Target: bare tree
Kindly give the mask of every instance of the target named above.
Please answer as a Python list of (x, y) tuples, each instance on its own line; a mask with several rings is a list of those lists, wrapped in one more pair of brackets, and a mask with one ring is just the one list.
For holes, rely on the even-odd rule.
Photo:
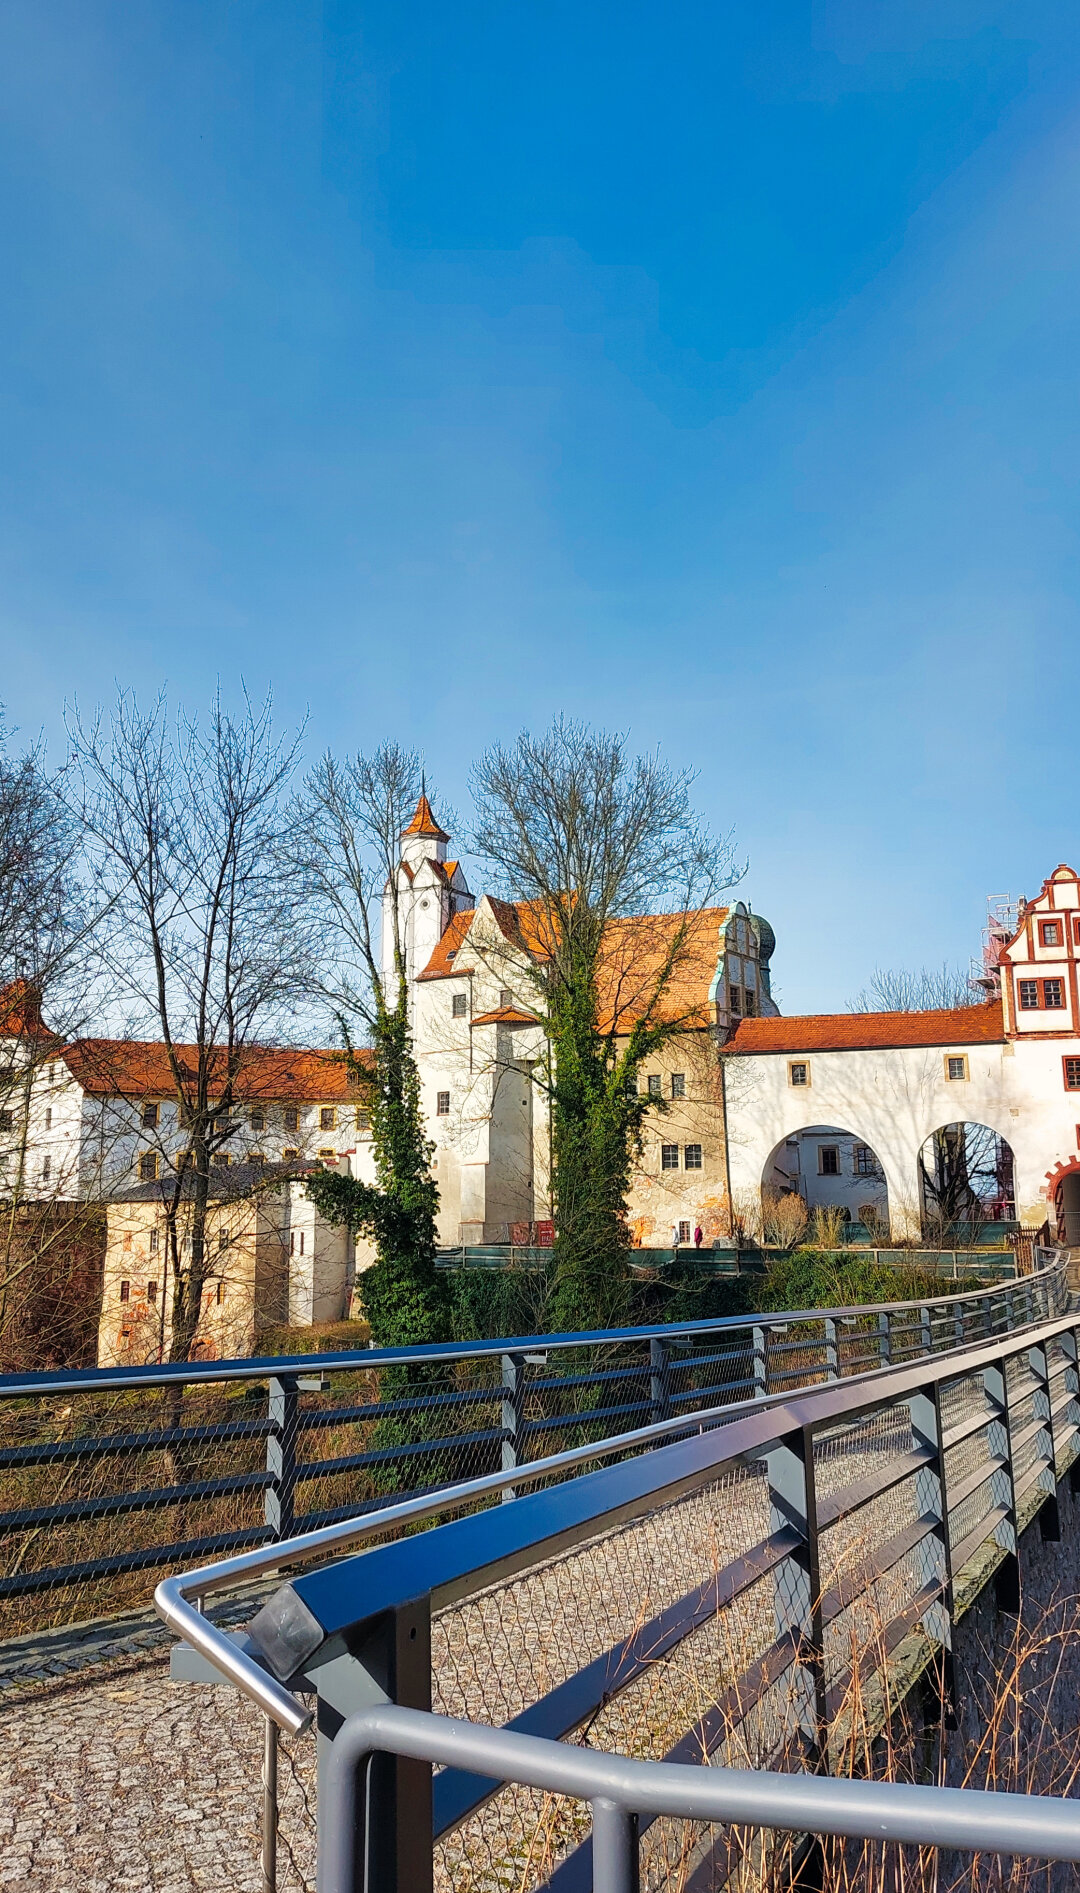
[[(300, 738), (280, 739), (273, 730), (270, 699), (233, 717), (216, 697), (205, 725), (181, 712), (173, 721), (163, 694), (144, 712), (132, 693), (119, 692), (109, 725), (72, 718), (71, 735), (82, 784), (81, 810), (90, 861), (115, 906), (107, 957), (133, 1033), (141, 1027), (163, 1041), (174, 1109), (175, 1138), (163, 1198), (167, 1266), (172, 1274), (171, 1360), (188, 1359), (197, 1330), (208, 1271), (206, 1224), (212, 1166), (233, 1132), (233, 1112), (243, 1099), (251, 1052), (272, 1035), (288, 1035), (309, 975), (311, 940), (297, 879), (282, 849), (284, 801), (298, 760)], [(179, 1239), (178, 1213), (190, 1171), (184, 1242)]]
[(671, 770), (657, 755), (633, 756), (626, 737), (560, 718), (542, 737), (522, 733), (511, 747), (495, 744), (474, 768), (475, 850), (488, 860), (515, 908), (517, 935), (508, 943), (532, 984), (549, 1051), (535, 1077), (548, 1093), (551, 1128), (553, 1204), (556, 1233), (556, 1317), (565, 1328), (611, 1322), (624, 1315), (628, 1288), (626, 1197), (646, 1115), (663, 1105), (638, 1087), (641, 1064), (675, 1035), (705, 1026), (701, 991), (683, 977), (705, 930), (716, 923), (707, 903), (738, 878), (729, 839), (715, 841), (693, 811), (691, 772)]
[(374, 1339), (382, 1345), (415, 1344), (447, 1338), (449, 1315), (448, 1285), (435, 1271), (438, 1189), (431, 1171), (432, 1148), (424, 1129), (409, 1013), (405, 926), (399, 898), (400, 838), (417, 804), (423, 782), (419, 756), (387, 742), (371, 753), (337, 761), (328, 753), (310, 774), (295, 812), (293, 845), (303, 868), (306, 891), (326, 937), (337, 945), (324, 966), (322, 989), (348, 1047), (350, 1069), (369, 1108), (377, 1177), (374, 1185), (350, 1175), (323, 1173), (310, 1181), (309, 1190), (325, 1217), (373, 1236), (378, 1260), (364, 1275), (363, 1300)]
[(891, 1012), (913, 1013), (934, 1010), (950, 1010), (984, 1003), (985, 994), (976, 988), (963, 970), (943, 962), (940, 968), (923, 968), (917, 971), (875, 969), (868, 986), (860, 991), (848, 1005), (852, 1013)]
[(97, 908), (80, 873), (79, 830), (66, 801), (63, 772), (51, 773), (40, 741), (13, 756), (0, 709), (0, 1199), (0, 1357), (10, 1366), (44, 1365), (84, 1357), (95, 1325), (97, 1284), (102, 1247), (100, 1220), (79, 1198), (79, 1185), (62, 1143), (39, 1134), (50, 1126), (56, 1097), (46, 1081), (63, 1071), (59, 1059), (65, 1042), (83, 1025), (93, 989), (92, 945)]

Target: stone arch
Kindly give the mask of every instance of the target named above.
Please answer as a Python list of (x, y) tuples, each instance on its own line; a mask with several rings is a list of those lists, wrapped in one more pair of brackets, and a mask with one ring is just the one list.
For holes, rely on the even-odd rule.
[(920, 1210), (924, 1237), (942, 1243), (951, 1232), (954, 1240), (962, 1230), (990, 1222), (1015, 1220), (1015, 1155), (1008, 1140), (992, 1126), (973, 1120), (959, 1120), (936, 1127), (925, 1137), (919, 1149), (917, 1163)]
[(865, 1139), (846, 1127), (823, 1123), (803, 1126), (786, 1133), (773, 1147), (765, 1161), (761, 1178), (763, 1222), (766, 1226), (784, 1196), (800, 1196), (808, 1214), (819, 1208), (844, 1210), (850, 1223), (863, 1225), (870, 1240), (887, 1241), (890, 1214), (889, 1193), (883, 1164), (877, 1151)]
[(1058, 1240), (1070, 1247), (1080, 1246), (1080, 1155), (1074, 1155), (1057, 1163), (1054, 1168), (1046, 1173), (1045, 1192), (1056, 1219), (1056, 1233)]

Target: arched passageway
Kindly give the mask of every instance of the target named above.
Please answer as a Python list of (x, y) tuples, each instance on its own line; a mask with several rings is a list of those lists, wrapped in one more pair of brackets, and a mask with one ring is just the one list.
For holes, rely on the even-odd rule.
[(942, 1242), (947, 1236), (990, 1222), (1014, 1220), (1015, 1214), (1014, 1156), (1009, 1143), (998, 1133), (984, 1124), (964, 1121), (941, 1126), (926, 1139), (919, 1154), (918, 1172), (923, 1231), (926, 1238)]
[(775, 1147), (766, 1162), (762, 1177), (763, 1223), (767, 1240), (786, 1241), (789, 1225), (798, 1220), (798, 1198), (810, 1219), (816, 1211), (841, 1211), (844, 1221), (863, 1225), (871, 1241), (888, 1240), (890, 1199), (882, 1166), (875, 1150), (851, 1131), (837, 1126), (815, 1125), (791, 1133)]
[(1067, 1170), (1062, 1177), (1055, 1192), (1054, 1203), (1056, 1214), (1056, 1232), (1059, 1239), (1069, 1248), (1080, 1247), (1080, 1169)]

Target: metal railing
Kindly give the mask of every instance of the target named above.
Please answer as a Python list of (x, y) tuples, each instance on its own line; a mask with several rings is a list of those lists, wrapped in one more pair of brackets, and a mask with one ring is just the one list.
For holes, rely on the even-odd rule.
[[(1079, 1463), (1078, 1315), (1056, 1315), (1000, 1338), (958, 1341), (952, 1351), (826, 1383), (668, 1419), (533, 1463), (164, 1581), (155, 1597), (160, 1614), (187, 1646), (177, 1673), (236, 1685), (268, 1716), (263, 1878), (274, 1884), (274, 1729), (302, 1737), (315, 1712), (321, 1731), (319, 1860), (337, 1858), (335, 1779), (337, 1742), (355, 1714), (381, 1702), (538, 1738), (571, 1794), (595, 1798), (572, 1772), (584, 1759), (566, 1740), (647, 1751), (664, 1764), (740, 1759), (745, 1768), (836, 1770), (858, 1741), (871, 1740), (920, 1674), (950, 1692), (953, 1625), (992, 1578), (1003, 1606), (1017, 1607), (1019, 1534), (1038, 1516), (1044, 1537), (1059, 1535), (1057, 1483)], [(520, 1873), (520, 1812), (510, 1784), (533, 1776), (474, 1764), (471, 1748), (444, 1757), (436, 1725), (425, 1719), (422, 1738), (366, 1731), (349, 1752), (393, 1750), (399, 1759), (372, 1766), (365, 1844), (388, 1889), (498, 1884), (509, 1861), (524, 1888), (586, 1886), (593, 1840), (571, 1808), (552, 1816), (543, 1872)], [(235, 1640), (206, 1614), (212, 1599), (286, 1564), (300, 1569)], [(639, 1797), (640, 1784), (598, 1799), (639, 1815), (645, 1863), (663, 1825), (653, 1815), (683, 1811), (677, 1779), (667, 1772), (672, 1804)], [(937, 1801), (935, 1843), (961, 1845)], [(538, 1488), (512, 1505), (478, 1506), (528, 1484)], [(437, 1514), (449, 1521), (406, 1537), (393, 1535)], [(860, 1832), (855, 1829), (806, 1820), (808, 1831)], [(391, 1541), (341, 1558), (377, 1535)], [(431, 1780), (430, 1760), (452, 1763)], [(599, 1468), (567, 1479), (591, 1459)]]
[(657, 1420), (929, 1353), (1052, 1313), (1064, 1294), (1062, 1266), (1044, 1252), (1041, 1270), (1021, 1280), (914, 1302), (442, 1346), (0, 1377), (3, 1442), (0, 1451), (0, 1639), (114, 1613), (143, 1602), (148, 1572), (270, 1544), (465, 1481), (532, 1463), (554, 1446), (595, 1442)]
[(1049, 1797), (919, 1785), (629, 1760), (503, 1729), (494, 1729), (389, 1704), (361, 1712), (347, 1720), (336, 1738), (323, 1786), (326, 1840), (319, 1859), (318, 1893), (354, 1893), (371, 1886), (364, 1849), (371, 1818), (360, 1792), (360, 1778), (377, 1755), (408, 1757), (584, 1801), (590, 1808), (592, 1893), (638, 1893), (641, 1816), (843, 1837), (1080, 1863), (1080, 1804)]

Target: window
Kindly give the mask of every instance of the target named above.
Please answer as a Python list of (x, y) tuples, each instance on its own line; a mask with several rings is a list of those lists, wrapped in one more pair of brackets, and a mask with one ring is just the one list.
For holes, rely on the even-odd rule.
[(437, 1094), (437, 1115), (442, 1116), (450, 1115), (450, 1091), (439, 1091)]
[(1075, 944), (1080, 945), (1080, 916), (1076, 916), (1073, 922), (1073, 935)]
[(507, 1008), (513, 1006), (513, 995), (510, 989), (502, 988), (500, 991), (500, 1008)]
[(298, 1107), (285, 1107), (283, 1118), (284, 1131), (295, 1133), (299, 1128), (299, 1114)]
[(370, 1114), (366, 1109), (359, 1107), (356, 1110), (356, 1130), (362, 1134), (368, 1134), (370, 1131)]
[(789, 1064), (789, 1084), (794, 1087), (807, 1087), (810, 1083), (810, 1067), (808, 1062), (795, 1061)]
[(680, 1243), (689, 1242), (691, 1238), (691, 1227), (689, 1221), (680, 1221), (678, 1225)]
[(337, 1153), (334, 1147), (321, 1147), (318, 1152), (319, 1160), (324, 1163), (332, 1163), (336, 1161)]
[(945, 1073), (947, 1081), (966, 1081), (968, 1077), (968, 1068), (966, 1055), (947, 1055), (945, 1059)]
[(47, 1108), (44, 1113), (44, 1129), (49, 1131), (52, 1127), (52, 1112), (51, 1108)]
[(467, 997), (465, 993), (452, 995), (452, 1016), (456, 1018), (462, 1018), (467, 1016)]
[(673, 1099), (680, 1099), (685, 1097), (685, 1074), (674, 1072), (671, 1076), (671, 1095)]
[(1062, 1009), (1064, 1005), (1063, 979), (1058, 978), (1043, 979), (1043, 1004), (1048, 1009)]
[(694, 1143), (686, 1145), (684, 1149), (684, 1166), (686, 1170), (702, 1170), (702, 1145)]
[(156, 1152), (141, 1152), (138, 1159), (138, 1173), (140, 1182), (149, 1182), (157, 1180), (159, 1172), (159, 1159)]
[(157, 1253), (159, 1246), (159, 1231), (155, 1228), (150, 1230), (149, 1235), (149, 1252), (152, 1254)]
[(47, 1082), (51, 1085), (56, 1082), (56, 1065), (50, 1064), (47, 1069)]
[(665, 1171), (679, 1169), (679, 1146), (675, 1144), (661, 1144), (661, 1168)]
[(11, 1132), (14, 1127), (14, 1113), (10, 1110), (0, 1110), (0, 1131)]
[(1065, 1057), (1063, 1061), (1065, 1089), (1073, 1091), (1080, 1091), (1080, 1057)]
[(252, 1107), (250, 1114), (250, 1126), (253, 1132), (263, 1132), (266, 1123), (265, 1112), (262, 1107)]
[(224, 1251), (230, 1246), (231, 1238), (229, 1229), (226, 1225), (222, 1225), (218, 1231), (218, 1245), (219, 1251)]
[(1039, 1002), (1038, 982), (1032, 979), (1020, 979), (1018, 983), (1019, 1004), (1021, 1010), (1038, 1009)]
[(253, 1151), (249, 1153), (247, 1161), (253, 1166), (263, 1167), (267, 1161), (266, 1155), (260, 1151)]
[(325, 1131), (332, 1130), (336, 1127), (336, 1113), (334, 1107), (324, 1107), (320, 1108), (320, 1128)]
[(741, 1015), (742, 1007), (742, 996), (741, 987), (732, 984), (729, 988), (729, 1010), (734, 1015)]
[(820, 1146), (818, 1150), (818, 1171), (820, 1175), (831, 1176), (836, 1176), (840, 1174), (839, 1152), (838, 1147), (828, 1146)]
[(652, 1097), (658, 1097), (662, 1095), (662, 1078), (660, 1074), (649, 1074), (647, 1080), (647, 1094)]
[(43, 1181), (49, 1180), (51, 1172), (51, 1158), (47, 1156), (42, 1161), (41, 1176)]
[(225, 1299), (225, 1284), (219, 1280), (217, 1285), (216, 1294), (217, 1305), (221, 1305)]
[(231, 1159), (230, 1154), (222, 1151), (215, 1154), (212, 1158), (213, 1163), (222, 1167), (229, 1167), (231, 1163)]
[(1060, 946), (1062, 942), (1061, 926), (1059, 922), (1055, 921), (1044, 921), (1040, 923), (1040, 930), (1041, 942), (1043, 946)]
[(119, 1297), (122, 1304), (130, 1301), (130, 1280), (123, 1280), (120, 1282)]
[(146, 1293), (148, 1302), (156, 1302), (158, 1285), (156, 1279), (152, 1279), (147, 1282)]
[(298, 1160), (300, 1151), (296, 1148), (284, 1148), (282, 1155), (283, 1161), (288, 1162), (292, 1162)]
[(854, 1166), (854, 1173), (859, 1176), (870, 1177), (876, 1177), (881, 1174), (879, 1165), (875, 1154), (871, 1147), (857, 1143), (853, 1148)]
[(143, 1127), (152, 1129), (158, 1127), (159, 1117), (159, 1106), (157, 1102), (149, 1101), (143, 1101), (141, 1120)]

